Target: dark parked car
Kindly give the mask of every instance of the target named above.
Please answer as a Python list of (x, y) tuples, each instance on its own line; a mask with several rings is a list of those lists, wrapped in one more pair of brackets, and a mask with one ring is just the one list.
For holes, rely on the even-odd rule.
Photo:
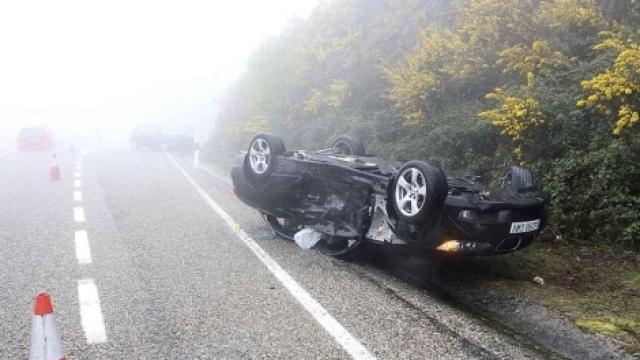
[(163, 143), (168, 151), (173, 151), (177, 152), (186, 153), (193, 151), (194, 142), (194, 138), (192, 133), (188, 131), (184, 130), (163, 130)]
[(150, 126), (143, 126), (135, 129), (131, 137), (131, 147), (137, 150), (142, 149), (163, 150), (182, 152), (192, 152), (194, 140), (193, 135), (189, 132), (184, 130), (166, 129)]
[(18, 150), (49, 150), (55, 148), (55, 140), (53, 131), (47, 127), (33, 127), (29, 128), (23, 128), (18, 135), (17, 146)]
[(478, 177), (447, 177), (439, 167), (423, 161), (411, 161), (403, 163), (366, 156), (362, 142), (351, 136), (340, 136), (329, 149), (316, 151), (287, 151), (280, 137), (270, 134), (257, 134), (251, 142), (248, 151), (241, 154), (234, 161), (231, 172), (235, 192), (242, 201), (259, 210), (274, 232), (286, 238), (293, 238), (295, 233), (306, 228), (322, 234), (322, 240), (318, 244), (333, 256), (349, 255), (366, 242), (382, 244), (401, 244), (449, 253), (484, 255), (514, 252), (529, 245), (546, 223), (549, 195), (536, 185), (530, 172), (518, 166), (511, 166), (498, 186), (484, 185)]

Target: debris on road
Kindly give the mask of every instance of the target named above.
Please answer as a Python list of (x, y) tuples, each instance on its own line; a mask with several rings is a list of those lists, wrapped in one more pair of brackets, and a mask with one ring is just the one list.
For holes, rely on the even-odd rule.
[(313, 247), (322, 239), (322, 233), (316, 231), (310, 228), (305, 228), (295, 233), (294, 238), (297, 245), (301, 248), (305, 250), (311, 249)]
[(544, 286), (544, 279), (542, 277), (536, 276), (532, 279), (533, 281), (533, 282), (541, 286)]

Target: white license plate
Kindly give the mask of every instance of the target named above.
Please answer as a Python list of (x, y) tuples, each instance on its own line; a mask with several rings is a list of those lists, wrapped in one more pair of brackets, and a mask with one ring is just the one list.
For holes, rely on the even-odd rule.
[(529, 232), (538, 230), (540, 225), (540, 219), (536, 219), (536, 220), (520, 222), (513, 222), (511, 225), (510, 233), (512, 234)]

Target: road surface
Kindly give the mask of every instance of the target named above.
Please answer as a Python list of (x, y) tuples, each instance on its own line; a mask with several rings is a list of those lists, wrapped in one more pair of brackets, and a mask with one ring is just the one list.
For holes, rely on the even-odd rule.
[(42, 289), (51, 293), (65, 352), (73, 359), (344, 358), (507, 359), (542, 358), (546, 355), (433, 296), (429, 292), (402, 282), (384, 270), (365, 264), (339, 261), (314, 250), (304, 251), (291, 242), (274, 236), (255, 211), (240, 203), (234, 196), (227, 178), (195, 168), (189, 159), (158, 152), (134, 152), (128, 149), (98, 149), (85, 154), (66, 152), (58, 154), (63, 180), (48, 181), (50, 154), (46, 152), (11, 152), (0, 155), (0, 332), (0, 359), (28, 358), (33, 296)]

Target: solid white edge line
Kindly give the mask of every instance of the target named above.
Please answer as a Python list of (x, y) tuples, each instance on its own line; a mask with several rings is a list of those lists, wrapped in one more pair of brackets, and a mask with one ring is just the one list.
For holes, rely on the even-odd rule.
[(228, 226), (261, 261), (289, 292), (336, 341), (353, 359), (376, 359), (373, 355), (352, 335), (317, 301), (299, 284), (270, 256), (250, 237), (241, 229), (239, 224), (229, 215), (210, 197), (206, 191), (195, 182), (177, 162), (172, 155), (166, 154), (170, 160), (199, 194)]
[(90, 248), (87, 232), (84, 230), (76, 230), (75, 233), (75, 243), (76, 257), (79, 264), (88, 264), (92, 263), (92, 260)]
[(78, 281), (78, 296), (80, 308), (81, 324), (86, 340), (88, 344), (103, 343), (107, 341), (107, 337), (98, 293), (98, 289), (93, 279), (83, 279)]
[(12, 153), (16, 152), (16, 149), (12, 149), (2, 152), (0, 152), (0, 157), (2, 157), (6, 155), (8, 155)]
[(83, 198), (83, 196), (82, 191), (78, 190), (75, 190), (73, 193), (73, 197), (74, 201), (79, 202), (81, 202)]
[(73, 209), (74, 218), (75, 222), (79, 222), (78, 223), (87, 221), (86, 220), (85, 215), (83, 207), (79, 206), (75, 206)]

